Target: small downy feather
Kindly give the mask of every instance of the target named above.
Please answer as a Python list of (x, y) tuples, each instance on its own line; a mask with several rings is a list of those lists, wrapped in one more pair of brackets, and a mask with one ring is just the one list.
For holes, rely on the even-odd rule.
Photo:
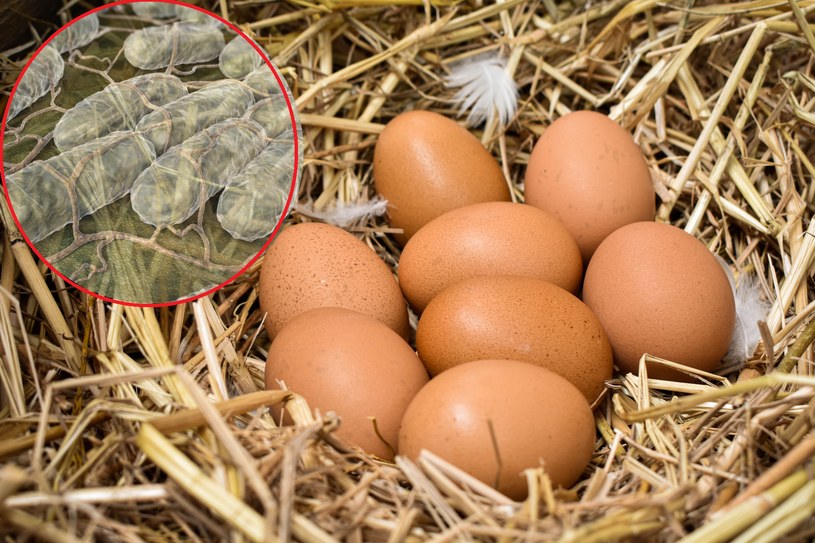
[(518, 91), (516, 83), (506, 70), (506, 60), (496, 54), (487, 54), (463, 61), (453, 66), (446, 82), (447, 88), (461, 88), (454, 97), (458, 103), (460, 116), (469, 111), (467, 121), (470, 126), (475, 126), (487, 120), (491, 121), (497, 116), (501, 125), (505, 126), (511, 121), (517, 109)]
[(737, 286), (733, 273), (723, 259), (717, 257), (720, 263), (726, 272), (732, 288), (735, 302), (736, 316), (733, 333), (729, 349), (724, 359), (726, 364), (743, 364), (755, 351), (761, 338), (761, 334), (758, 323), (766, 320), (770, 306), (761, 296), (762, 292), (760, 282), (755, 278), (744, 274), (740, 275)]
[(374, 217), (383, 215), (387, 209), (387, 200), (377, 196), (366, 202), (358, 202), (347, 204), (341, 202), (337, 202), (334, 208), (324, 212), (317, 211), (298, 205), (294, 206), (297, 212), (309, 217), (340, 227), (349, 227), (361, 221), (365, 222)]

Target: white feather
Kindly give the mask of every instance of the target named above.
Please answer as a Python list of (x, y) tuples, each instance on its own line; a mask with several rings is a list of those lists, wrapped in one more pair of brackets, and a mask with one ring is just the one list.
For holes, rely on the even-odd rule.
[(736, 316), (733, 333), (729, 349), (724, 359), (727, 364), (742, 364), (753, 355), (761, 339), (759, 323), (766, 320), (771, 305), (762, 298), (762, 291), (760, 283), (756, 278), (744, 274), (740, 275), (737, 286), (732, 272), (723, 259), (719, 258), (720, 263), (727, 273), (733, 292), (735, 302)]
[(347, 204), (338, 201), (334, 208), (324, 212), (317, 211), (299, 205), (295, 206), (297, 212), (307, 216), (313, 218), (341, 227), (348, 227), (358, 223), (361, 221), (365, 222), (374, 217), (383, 215), (387, 209), (387, 200), (377, 196), (371, 200), (366, 202), (356, 202)]
[(458, 103), (460, 116), (469, 111), (467, 121), (470, 126), (478, 125), (486, 120), (492, 121), (497, 116), (502, 126), (508, 124), (515, 114), (517, 108), (518, 94), (517, 85), (506, 69), (506, 61), (497, 54), (489, 54), (460, 62), (453, 66), (446, 82), (447, 88), (460, 88), (454, 98)]

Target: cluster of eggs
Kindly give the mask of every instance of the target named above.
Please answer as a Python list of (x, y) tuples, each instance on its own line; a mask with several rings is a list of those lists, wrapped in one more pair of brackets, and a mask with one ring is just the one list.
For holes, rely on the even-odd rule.
[[(537, 142), (529, 161), (525, 180), (526, 204), (510, 202), (510, 191), (499, 164), (470, 132), (436, 113), (417, 111), (399, 115), (386, 126), (375, 148), (374, 177), (377, 192), (388, 200), (390, 225), (403, 230), (397, 280), (373, 249), (345, 230), (324, 224), (304, 223), (286, 228), (267, 251), (260, 276), (260, 301), (271, 342), (266, 368), (266, 385), (272, 389), (284, 385), (304, 396), (315, 409), (336, 411), (343, 420), (339, 433), (369, 452), (389, 460), (396, 453), (415, 458), (425, 448), (517, 500), (527, 494), (524, 470), (543, 466), (554, 485), (572, 486), (590, 462), (596, 442), (592, 406), (601, 396), (616, 364), (624, 371), (636, 371), (645, 352), (712, 371), (727, 350), (733, 328), (734, 304), (728, 278), (714, 256), (695, 238), (674, 227), (653, 222), (655, 197), (647, 164), (631, 136), (607, 117), (593, 112), (574, 112), (555, 121)], [(412, 349), (406, 300), (419, 318)], [(665, 371), (658, 376), (674, 378), (682, 375)]]

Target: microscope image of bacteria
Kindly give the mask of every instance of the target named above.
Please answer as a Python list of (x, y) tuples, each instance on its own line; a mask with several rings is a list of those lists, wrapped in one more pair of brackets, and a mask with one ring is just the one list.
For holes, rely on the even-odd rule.
[(150, 73), (108, 85), (102, 90), (87, 97), (66, 112), (60, 119), (54, 129), (54, 142), (59, 150), (63, 151), (118, 130), (133, 130), (143, 117), (154, 110), (189, 94), (185, 84), (177, 77), (161, 73)]
[[(106, 8), (80, 18), (58, 32), (30, 64), (11, 99), (3, 141), (5, 181), (17, 225), (45, 260), (66, 278), (104, 297), (136, 303), (168, 302), (206, 291), (236, 275), (260, 250), (288, 204), (293, 180), (297, 179), (294, 135), (296, 112), (287, 106), (288, 89), (251, 42), (205, 12), (177, 4), (138, 2), (120, 9)], [(170, 271), (173, 280), (156, 281), (154, 273)]]

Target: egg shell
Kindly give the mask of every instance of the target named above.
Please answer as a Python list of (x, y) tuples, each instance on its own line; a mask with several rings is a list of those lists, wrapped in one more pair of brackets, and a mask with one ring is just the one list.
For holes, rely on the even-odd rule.
[(586, 264), (603, 239), (625, 224), (653, 219), (655, 211), (655, 194), (648, 167), (641, 151), (629, 133), (605, 115), (589, 111), (578, 111), (563, 116), (549, 126), (535, 145), (528, 163), (525, 179), (525, 200), (527, 204), (535, 206), (554, 214), (574, 236)]
[[(278, 381), (283, 381), (287, 388), (303, 396), (311, 409), (319, 409), (322, 414), (334, 410), (342, 420), (337, 434), (368, 452), (389, 460), (398, 445), (399, 425), (409, 402), (428, 380), (427, 373), (413, 350), (398, 334), (377, 320), (354, 311), (340, 308), (318, 308), (299, 314), (280, 331), (269, 349), (265, 372), (265, 380), (267, 389), (279, 389)], [(377, 436), (370, 417), (375, 417), (378, 431), (392, 449)]]
[(342, 307), (360, 312), (380, 320), (406, 339), (409, 331), (407, 305), (392, 272), (370, 247), (354, 236), (340, 228), (322, 223), (301, 223), (285, 229), (271, 245), (264, 257), (259, 280), (260, 307), (266, 314), (265, 327), (272, 339), (287, 322), (301, 312), (318, 307)]
[[(554, 486), (569, 487), (578, 479), (588, 465), (594, 450), (595, 431), (592, 411), (582, 394), (570, 383), (555, 373), (534, 365), (512, 360), (481, 360), (460, 365), (431, 380), (416, 396), (407, 409), (400, 429), (399, 454), (414, 459), (425, 449), (454, 464), (483, 482), (493, 486), (512, 499), (521, 500), (527, 496), (527, 485), (523, 470), (543, 466)], [(496, 457), (496, 447), (501, 463)]]
[[(582, 298), (598, 317), (610, 338), (616, 363), (622, 371), (638, 373), (640, 357), (646, 353), (707, 371), (714, 371), (729, 348), (735, 318), (735, 303), (727, 276), (714, 256), (705, 245), (689, 234), (673, 226), (651, 222), (643, 222), (625, 226), (612, 234), (598, 248), (587, 269)], [(649, 363), (648, 370), (649, 377), (686, 380), (685, 374)]]
[(599, 322), (586, 305), (570, 293), (545, 281), (530, 278), (505, 276), (482, 276), (467, 279), (447, 288), (432, 300), (420, 317), (416, 338), (419, 356), (431, 375), (437, 375), (459, 364), (482, 359), (505, 359), (529, 362), (546, 368), (566, 378), (582, 392), (591, 404), (596, 400), (604, 388), (604, 381), (612, 376), (612, 354), (610, 344)]
[(397, 116), (388, 123), (379, 137), (375, 148), (373, 170), (376, 191), (388, 201), (388, 214), (391, 227), (403, 229), (405, 233), (394, 235), (402, 245), (423, 225), (450, 210), (479, 202), (510, 200), (510, 193), (502, 172), (496, 160), (470, 132), (444, 116), (429, 111), (411, 111)]
[(507, 202), (486, 202), (450, 211), (423, 226), (405, 246), (400, 258), (398, 274), (400, 287), (413, 308), (420, 313), (434, 297), (447, 287), (464, 279), (481, 275), (506, 275), (530, 277), (545, 280), (572, 292), (579, 288), (583, 270), (580, 252), (575, 241), (563, 225), (552, 215), (532, 206)]

